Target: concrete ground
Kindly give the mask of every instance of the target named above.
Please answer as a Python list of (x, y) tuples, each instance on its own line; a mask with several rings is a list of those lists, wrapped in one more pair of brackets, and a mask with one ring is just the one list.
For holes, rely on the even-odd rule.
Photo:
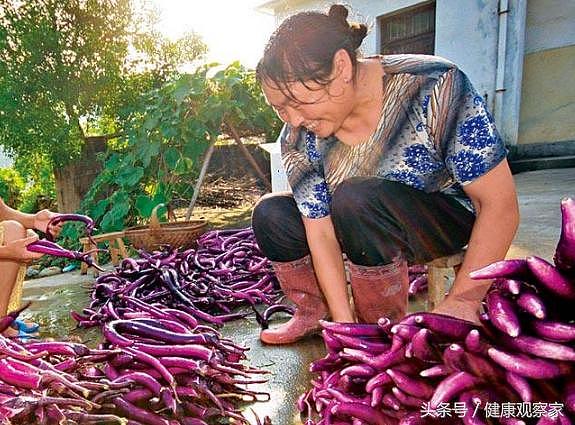
[[(319, 337), (314, 337), (288, 347), (277, 347), (263, 346), (258, 339), (259, 330), (255, 321), (243, 321), (226, 325), (224, 332), (240, 344), (250, 347), (249, 360), (253, 366), (265, 368), (271, 371), (268, 383), (261, 385), (260, 389), (271, 393), (271, 401), (256, 403), (251, 406), (260, 416), (269, 415), (274, 425), (300, 424), (299, 415), (294, 405), (298, 396), (309, 387), (311, 376), (307, 371), (310, 362), (324, 355), (323, 343)], [(575, 196), (575, 168), (531, 171), (515, 175), (521, 214), (521, 224), (507, 258), (522, 258), (528, 255), (537, 255), (551, 261), (560, 230), (560, 201), (562, 197)], [(35, 301), (31, 314), (47, 315), (57, 321), (58, 311), (64, 311), (74, 306), (72, 302), (66, 302), (67, 296), (72, 295), (76, 300), (93, 278), (89, 276), (81, 276), (77, 271), (71, 273), (28, 281), (25, 286), (25, 298)]]

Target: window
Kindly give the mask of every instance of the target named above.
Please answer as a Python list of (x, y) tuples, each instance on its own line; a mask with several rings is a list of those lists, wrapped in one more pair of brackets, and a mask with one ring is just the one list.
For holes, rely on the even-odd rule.
[(378, 25), (380, 33), (380, 54), (386, 54), (412, 53), (423, 54), (434, 54), (435, 30), (435, 2), (432, 2), (383, 16), (378, 19)]

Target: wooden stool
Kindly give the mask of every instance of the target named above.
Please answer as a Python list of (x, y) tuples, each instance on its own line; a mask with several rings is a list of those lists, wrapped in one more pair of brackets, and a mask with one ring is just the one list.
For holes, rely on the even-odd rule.
[(464, 259), (465, 251), (449, 256), (439, 258), (427, 263), (428, 283), (428, 310), (433, 310), (444, 298), (446, 294), (445, 282), (449, 269), (453, 268), (456, 275)]
[[(107, 242), (108, 244), (111, 260), (113, 265), (118, 265), (120, 260), (120, 254), (122, 258), (128, 258), (126, 247), (122, 238), (124, 237), (124, 231), (114, 232), (93, 236), (92, 238), (96, 243), (103, 242)], [(85, 237), (80, 239), (83, 247), (83, 253), (96, 248), (96, 246), (91, 242), (89, 238)], [(81, 266), (81, 274), (87, 274), (88, 265), (82, 261)], [(97, 253), (93, 253), (92, 257), (95, 263), (97, 263)], [(94, 270), (94, 275), (97, 276), (97, 271)]]

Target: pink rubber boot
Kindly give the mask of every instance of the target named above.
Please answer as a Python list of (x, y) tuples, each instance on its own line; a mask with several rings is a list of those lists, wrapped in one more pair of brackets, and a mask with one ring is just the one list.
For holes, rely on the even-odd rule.
[(350, 263), (350, 270), (352, 291), (357, 318), (359, 322), (374, 323), (381, 317), (387, 317), (394, 321), (400, 320), (407, 313), (409, 283), (407, 261), (400, 259), (396, 259), (392, 263), (381, 266), (361, 266)]
[(263, 330), (260, 334), (261, 341), (267, 344), (289, 344), (297, 341), (320, 330), (319, 320), (327, 317), (328, 309), (323, 295), (319, 287), (312, 264), (310, 255), (297, 260), (288, 262), (271, 262), (282, 289), (289, 300), (295, 304), (296, 311), (290, 320), (276, 328)]

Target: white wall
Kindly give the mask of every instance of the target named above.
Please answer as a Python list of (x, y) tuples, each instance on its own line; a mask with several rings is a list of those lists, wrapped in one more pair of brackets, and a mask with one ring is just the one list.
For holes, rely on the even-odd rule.
[[(499, 129), (505, 142), (512, 145), (517, 143), (523, 59), (525, 40), (525, 27), (527, 0), (509, 0), (509, 13), (505, 14), (506, 20), (503, 25), (498, 12), (500, 0), (436, 0), (436, 30), (435, 53), (456, 63), (469, 77), (480, 94), (485, 97), (490, 108), (495, 114)], [(349, 19), (367, 23), (371, 29), (362, 46), (362, 51), (365, 55), (376, 54), (379, 46), (377, 23), (378, 17), (426, 2), (425, 0), (347, 0), (352, 12)], [(305, 0), (283, 1), (280, 10), (276, 10), (277, 22), (281, 22), (285, 17), (302, 10), (318, 9), (325, 11), (333, 1)], [(548, 13), (549, 18), (544, 22), (559, 23), (566, 6), (554, 3), (571, 3), (569, 9), (575, 13), (575, 0), (529, 0), (540, 3), (539, 8), (544, 8), (543, 3), (553, 3)], [(562, 38), (575, 39), (575, 25)], [(554, 28), (548, 28), (541, 31), (542, 39), (545, 31), (555, 32)], [(504, 47), (503, 54), (498, 54), (500, 45)], [(501, 72), (498, 80), (497, 73), (498, 65)], [(506, 24), (506, 30), (500, 32), (498, 28), (505, 28)], [(532, 12), (539, 16), (539, 11)], [(532, 43), (536, 44), (537, 36)]]
[[(497, 27), (497, 0), (465, 0), (465, 9), (463, 14), (461, 9), (462, 0), (437, 0), (436, 5), (436, 53), (458, 64), (469, 76), (481, 94), (487, 93), (488, 100), (492, 100), (492, 96), (495, 86), (495, 75), (493, 71), (496, 65)], [(426, 2), (425, 0), (392, 0), (384, 1), (362, 0), (349, 1), (351, 11), (349, 19), (354, 20), (368, 24), (370, 30), (362, 45), (362, 51), (365, 56), (378, 53), (379, 37), (377, 26), (377, 17)], [(279, 23), (288, 16), (299, 11), (313, 9), (326, 10), (330, 3), (318, 0), (305, 0), (296, 2), (288, 2), (291, 7), (278, 10), (277, 21)]]
[(526, 35), (524, 63), (525, 69), (523, 77), (521, 111), (519, 125), (519, 144), (525, 144), (575, 140), (575, 83), (575, 0), (528, 0), (526, 16)]
[(575, 1), (571, 0), (529, 0), (527, 10), (526, 32), (525, 53), (531, 53), (544, 50), (572, 45), (575, 45)]
[(435, 53), (456, 63), (468, 76), (480, 94), (485, 97), (489, 106), (493, 110), (497, 57), (498, 0), (492, 0), (465, 0), (465, 9), (461, 9), (462, 0), (438, 0), (436, 4), (436, 30)]

